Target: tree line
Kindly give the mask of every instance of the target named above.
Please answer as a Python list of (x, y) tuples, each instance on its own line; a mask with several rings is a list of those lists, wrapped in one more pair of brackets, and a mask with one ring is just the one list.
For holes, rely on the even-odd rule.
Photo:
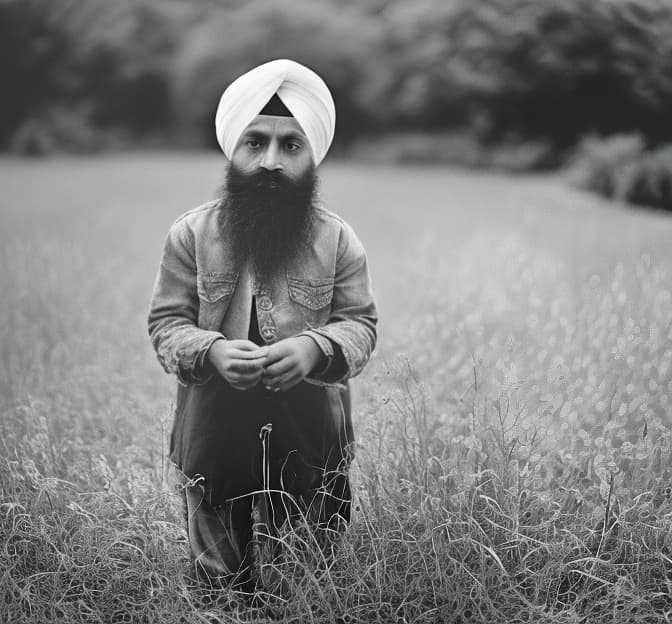
[(0, 103), (0, 149), (27, 152), (104, 149), (118, 145), (214, 145), (213, 114), (221, 91), (235, 76), (265, 60), (286, 56), (313, 67), (331, 86), (337, 105), (337, 150), (367, 138), (379, 138), (404, 132), (427, 133), (461, 131), (485, 146), (514, 141), (544, 141), (558, 151), (569, 149), (587, 134), (640, 133), (649, 147), (672, 141), (672, 4), (667, 0), (619, 0), (608, 2), (589, 0), (415, 0), (294, 0), (290, 3), (230, 0), (0, 0), (0, 77), (5, 87)]

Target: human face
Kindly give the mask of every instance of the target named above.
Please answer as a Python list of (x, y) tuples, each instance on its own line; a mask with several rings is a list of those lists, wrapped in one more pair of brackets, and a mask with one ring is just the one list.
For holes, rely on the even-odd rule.
[(243, 173), (252, 174), (261, 168), (282, 173), (293, 181), (297, 181), (310, 170), (313, 165), (311, 149), (308, 140), (296, 119), (292, 117), (258, 115), (247, 127), (241, 136), (231, 157), (231, 162)]

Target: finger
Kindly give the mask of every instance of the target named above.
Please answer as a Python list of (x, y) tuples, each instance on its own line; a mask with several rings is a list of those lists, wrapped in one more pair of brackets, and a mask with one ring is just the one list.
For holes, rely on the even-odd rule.
[(260, 381), (261, 377), (261, 373), (256, 374), (246, 375), (233, 374), (227, 376), (227, 380), (230, 385), (239, 389), (251, 387), (255, 385)]
[(268, 347), (257, 347), (254, 351), (235, 348), (230, 351), (231, 358), (241, 360), (248, 360), (265, 359), (268, 355)]
[(284, 358), (274, 363), (269, 365), (267, 361), (263, 368), (264, 370), (264, 376), (271, 379), (285, 373), (295, 366), (291, 358)]
[(270, 364), (279, 360), (286, 357), (291, 351), (287, 349), (286, 345), (282, 341), (270, 346), (268, 352), (267, 362)]
[(237, 382), (243, 389), (247, 389), (251, 388), (255, 386), (259, 383), (260, 379), (258, 375), (255, 377), (247, 378), (238, 382)]
[(281, 393), (293, 387), (301, 381), (301, 377), (300, 374), (294, 374), (285, 379), (283, 382), (276, 386)]
[(267, 376), (262, 377), (262, 382), (263, 380), (264, 385), (271, 387), (276, 387), (280, 385), (284, 381), (288, 375), (293, 374), (294, 370), (290, 370), (278, 375), (271, 377), (265, 377)]
[(252, 341), (245, 339), (231, 339), (226, 342), (232, 347), (239, 350), (244, 351), (257, 351), (260, 347)]
[(279, 388), (289, 379), (299, 376), (298, 370), (293, 366), (292, 368), (284, 372), (273, 377), (269, 378), (264, 377), (264, 383), (273, 388)]
[(259, 374), (263, 373), (264, 369), (262, 360), (256, 359), (258, 360), (236, 360), (231, 362), (229, 366), (229, 371), (239, 374)]
[(263, 369), (259, 369), (261, 370), (242, 372), (229, 372), (228, 376), (235, 379), (247, 380), (248, 379), (254, 379), (256, 378), (261, 379), (263, 374)]

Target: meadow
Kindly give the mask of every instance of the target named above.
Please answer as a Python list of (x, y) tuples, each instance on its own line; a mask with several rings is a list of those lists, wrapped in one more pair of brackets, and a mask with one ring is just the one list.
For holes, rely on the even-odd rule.
[(166, 449), (175, 382), (163, 373), (149, 345), (145, 320), (162, 242), (176, 216), (212, 197), (223, 176), (216, 154), (141, 154), (37, 160), (3, 159), (0, 175), (0, 622), (240, 622), (391, 623), (668, 623), (672, 615), (672, 219), (664, 214), (630, 209), (575, 190), (560, 176), (508, 176), (430, 167), (394, 167), (332, 162), (322, 168), (324, 202), (352, 224), (367, 248), (380, 314), (379, 345), (366, 371), (354, 381), (357, 459), (353, 467), (355, 506), (353, 521), (333, 563), (325, 564), (301, 534), (288, 537), (288, 559), (271, 572), (284, 579), (288, 594), (261, 593), (252, 607), (234, 592), (201, 588), (192, 579), (179, 501), (168, 471)]

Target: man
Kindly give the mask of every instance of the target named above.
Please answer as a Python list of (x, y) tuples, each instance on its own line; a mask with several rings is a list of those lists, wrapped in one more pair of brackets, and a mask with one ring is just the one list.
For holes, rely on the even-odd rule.
[(322, 207), (316, 199), (316, 167), (326, 155), (334, 135), (335, 113), (332, 97), (323, 80), (309, 69), (290, 60), (276, 60), (260, 66), (238, 78), (223, 92), (216, 115), (216, 137), (229, 163), (222, 196), (181, 216), (169, 231), (153, 293), (148, 322), (152, 343), (165, 370), (178, 376), (177, 405), (171, 439), (171, 458), (188, 480), (185, 488), (189, 541), (197, 564), (205, 574), (247, 584), (253, 562), (253, 514), (269, 533), (302, 517), (322, 532), (333, 532), (349, 520), (351, 498), (347, 472), (351, 456), (352, 434), (349, 379), (362, 371), (375, 346), (377, 315), (364, 248), (350, 227), (339, 217)]

